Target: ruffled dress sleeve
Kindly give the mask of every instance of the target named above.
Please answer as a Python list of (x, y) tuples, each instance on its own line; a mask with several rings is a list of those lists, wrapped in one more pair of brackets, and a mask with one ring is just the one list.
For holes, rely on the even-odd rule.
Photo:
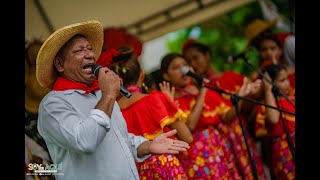
[(185, 122), (187, 117), (185, 113), (181, 109), (177, 108), (173, 101), (166, 95), (161, 92), (157, 91), (153, 91), (148, 95), (135, 102), (128, 107), (121, 110), (125, 119), (127, 123), (128, 131), (136, 135), (141, 135), (149, 140), (153, 140), (157, 136), (165, 132), (169, 131), (168, 125), (178, 120)]

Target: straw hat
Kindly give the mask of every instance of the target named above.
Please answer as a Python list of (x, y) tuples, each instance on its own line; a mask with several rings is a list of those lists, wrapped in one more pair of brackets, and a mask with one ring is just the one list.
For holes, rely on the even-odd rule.
[(39, 105), (42, 99), (50, 90), (50, 89), (45, 88), (40, 86), (40, 85), (36, 79), (36, 60), (37, 54), (42, 44), (40, 41), (36, 40), (32, 42), (31, 42), (26, 49), (25, 60), (25, 110), (32, 113), (37, 113)]
[(27, 76), (27, 80), (25, 88), (25, 110), (32, 113), (37, 113), (39, 105), (42, 99), (50, 90), (50, 89), (42, 87), (38, 82), (36, 79), (36, 77), (35, 70), (33, 70), (31, 74), (30, 72)]
[(269, 28), (270, 28), (276, 25), (277, 21), (277, 19), (275, 19), (271, 21), (265, 21), (258, 19), (257, 19), (253, 21), (246, 27), (245, 32), (245, 36), (246, 36), (248, 41), (247, 48), (249, 47), (253, 39), (259, 35), (261, 33)]
[(25, 57), (27, 61), (28, 64), (34, 66), (36, 65), (36, 61), (37, 55), (43, 43), (44, 42), (38, 39), (33, 39), (35, 40), (30, 41), (26, 47), (25, 50)]
[(72, 24), (61, 28), (57, 30), (52, 34), (51, 34), (41, 47), (38, 54), (36, 62), (36, 77), (40, 85), (47, 88), (52, 89), (53, 86), (56, 79), (57, 75), (54, 69), (53, 61), (57, 53), (63, 45), (75, 35), (79, 34), (84, 36), (90, 42), (95, 54), (95, 59), (97, 60), (101, 52), (103, 43), (103, 28), (100, 22), (95, 20), (91, 20), (89, 21)]

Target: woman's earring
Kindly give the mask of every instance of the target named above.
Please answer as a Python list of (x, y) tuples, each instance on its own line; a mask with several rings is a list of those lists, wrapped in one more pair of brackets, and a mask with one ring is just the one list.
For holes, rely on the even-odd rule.
[(145, 92), (148, 92), (148, 87), (144, 84), (146, 83), (142, 83), (142, 87), (144, 88)]

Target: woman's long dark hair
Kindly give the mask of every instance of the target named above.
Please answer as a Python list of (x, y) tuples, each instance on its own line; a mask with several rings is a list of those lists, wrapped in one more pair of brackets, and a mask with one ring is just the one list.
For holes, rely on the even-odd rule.
[(113, 62), (111, 66), (111, 69), (121, 77), (123, 81), (123, 85), (126, 86), (132, 85), (137, 83), (141, 70), (141, 68), (138, 60), (133, 54), (133, 49), (125, 46), (118, 48), (119, 55), (113, 57)]

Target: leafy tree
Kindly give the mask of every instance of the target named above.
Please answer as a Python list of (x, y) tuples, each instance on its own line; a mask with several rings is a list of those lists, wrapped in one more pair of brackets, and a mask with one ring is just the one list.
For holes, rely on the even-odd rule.
[[(257, 18), (264, 19), (258, 2), (256, 1), (245, 6), (236, 9), (230, 12), (210, 20), (191, 27), (181, 29), (175, 32), (169, 33), (167, 36), (167, 47), (170, 52), (177, 52), (181, 53), (181, 48), (184, 42), (190, 38), (195, 38), (198, 42), (203, 43), (210, 47), (212, 52), (211, 63), (215, 71), (232, 70), (248, 76), (254, 70), (243, 61), (239, 60), (232, 64), (228, 63), (227, 60), (230, 55), (238, 54), (244, 51), (247, 44), (247, 40), (244, 34), (244, 29), (248, 23)], [(289, 15), (295, 12), (293, 10), (288, 8), (294, 8), (294, 6), (290, 0), (291, 4), (292, 5), (288, 6), (288, 0), (278, 0), (273, 2), (277, 5), (280, 14), (288, 18), (288, 19), (293, 17)], [(253, 50), (246, 54), (249, 63), (257, 67), (259, 66), (257, 50)]]

